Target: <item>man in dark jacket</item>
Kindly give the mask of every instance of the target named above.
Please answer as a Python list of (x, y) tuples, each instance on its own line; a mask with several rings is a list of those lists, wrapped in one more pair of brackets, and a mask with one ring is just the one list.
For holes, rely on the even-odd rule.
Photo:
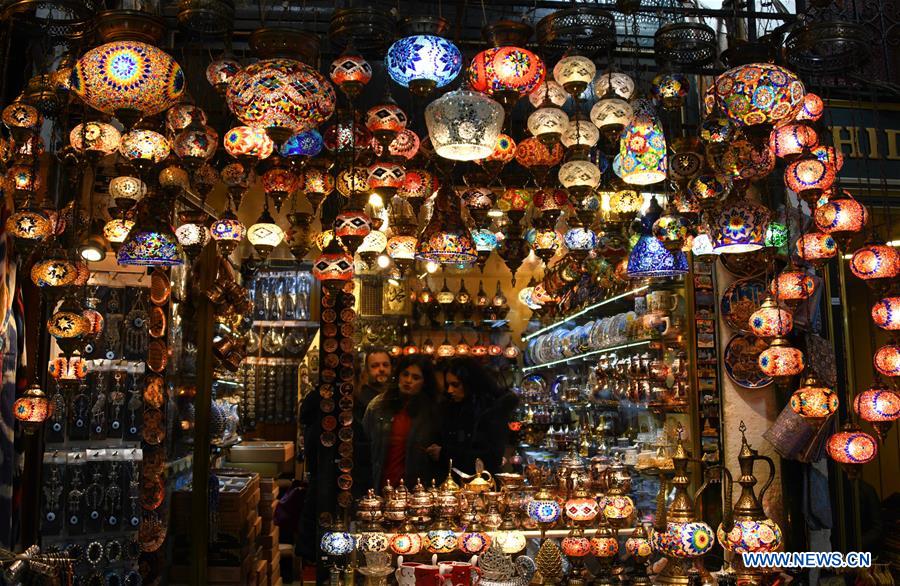
[(367, 407), (375, 397), (385, 391), (391, 380), (392, 370), (391, 358), (388, 352), (380, 347), (367, 352), (360, 379), (360, 383), (355, 391), (353, 410), (353, 423), (354, 467), (352, 472), (353, 480), (352, 491), (355, 499), (365, 495), (368, 489), (373, 487), (372, 481), (371, 452), (371, 441), (364, 431), (362, 423)]

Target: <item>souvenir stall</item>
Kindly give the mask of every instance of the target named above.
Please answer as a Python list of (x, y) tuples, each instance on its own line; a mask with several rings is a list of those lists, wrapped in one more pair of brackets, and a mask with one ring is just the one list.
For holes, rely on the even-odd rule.
[[(665, 0), (481, 5), (435, 5), (253, 4), (226, 1), (124, 2), (0, 0), (0, 191), (4, 199), (0, 300), (5, 318), (0, 485), (0, 572), (4, 583), (97, 585), (346, 583), (428, 585), (815, 583), (826, 570), (745, 566), (743, 553), (859, 550), (872, 556), (854, 579), (887, 585), (900, 565), (896, 512), (900, 362), (900, 228), (893, 219), (898, 192), (889, 177), (898, 135), (879, 114), (900, 102), (884, 8), (750, 2), (714, 8)], [(460, 365), (472, 365), (488, 395), (496, 461), (440, 459), (441, 446), (408, 438), (465, 432), (482, 413), (451, 410)], [(368, 352), (439, 373), (424, 433), (396, 370), (367, 404)], [(360, 478), (378, 455), (408, 475), (408, 461), (428, 455), (432, 478)], [(382, 421), (389, 448), (376, 455), (371, 433), (374, 406), (394, 399), (401, 408)], [(868, 109), (868, 155), (841, 134), (845, 118)]]

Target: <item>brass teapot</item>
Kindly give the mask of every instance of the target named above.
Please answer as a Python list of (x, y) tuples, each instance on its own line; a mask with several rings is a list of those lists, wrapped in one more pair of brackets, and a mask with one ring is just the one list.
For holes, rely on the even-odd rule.
[(480, 459), (476, 459), (475, 466), (475, 473), (470, 475), (456, 468), (451, 469), (460, 479), (464, 484), (463, 491), (477, 494), (495, 489), (495, 484), (492, 476), (490, 472), (484, 469), (484, 464)]

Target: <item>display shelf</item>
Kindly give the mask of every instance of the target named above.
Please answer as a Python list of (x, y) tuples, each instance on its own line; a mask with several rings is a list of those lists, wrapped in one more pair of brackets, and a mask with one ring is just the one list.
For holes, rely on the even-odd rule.
[(528, 334), (523, 336), (522, 340), (525, 342), (539, 335), (553, 330), (576, 319), (619, 300), (625, 299), (630, 296), (648, 289), (649, 285), (644, 285), (631, 290), (605, 299), (597, 303), (593, 304), (567, 316), (562, 319)]
[(300, 320), (254, 320), (253, 327), (280, 327), (303, 328), (318, 328), (320, 324), (316, 321)]
[(522, 370), (523, 373), (533, 372), (556, 366), (578, 360), (601, 354), (611, 352), (636, 348), (648, 345), (655, 339), (644, 339), (593, 350), (581, 353), (568, 357), (537, 365), (526, 366)]

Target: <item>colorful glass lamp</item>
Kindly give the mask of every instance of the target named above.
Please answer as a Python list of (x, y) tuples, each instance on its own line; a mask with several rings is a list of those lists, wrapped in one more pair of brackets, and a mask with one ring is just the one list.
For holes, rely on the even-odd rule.
[(872, 436), (859, 430), (857, 426), (848, 422), (840, 431), (830, 436), (826, 442), (826, 451), (833, 460), (842, 466), (850, 478), (857, 478), (861, 472), (862, 466), (875, 458), (878, 452), (877, 442)]
[(879, 440), (883, 442), (893, 422), (900, 418), (900, 395), (894, 390), (877, 380), (872, 386), (857, 395), (854, 400), (854, 409), (861, 419), (870, 423), (874, 428)]
[(43, 424), (53, 413), (53, 404), (47, 396), (37, 384), (33, 384), (13, 403), (13, 414), (24, 430), (28, 434), (33, 434), (40, 429)]
[(430, 261), (441, 264), (470, 265), (477, 261), (477, 251), (469, 229), (462, 220), (460, 206), (460, 199), (450, 186), (442, 186), (437, 193), (432, 216), (419, 238), (415, 258), (426, 262)]
[(401, 86), (410, 88), (411, 92), (422, 97), (430, 95), (435, 89), (445, 87), (459, 75), (462, 67), (462, 54), (452, 42), (439, 36), (429, 34), (404, 37), (394, 42), (388, 50), (385, 59), (385, 66), (391, 78)]

